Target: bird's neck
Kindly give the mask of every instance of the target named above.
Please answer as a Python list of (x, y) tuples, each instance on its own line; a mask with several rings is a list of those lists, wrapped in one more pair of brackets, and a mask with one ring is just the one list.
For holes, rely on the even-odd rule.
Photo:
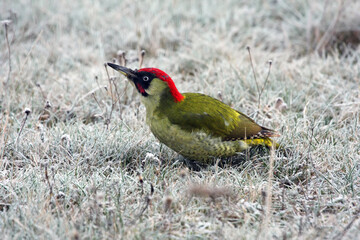
[(161, 111), (163, 109), (158, 109), (160, 108), (167, 107), (171, 107), (171, 105), (176, 104), (178, 103), (174, 100), (174, 98), (172, 94), (171, 94), (170, 90), (167, 90), (162, 93), (163, 94), (157, 95), (149, 95), (145, 97), (143, 96), (141, 97), (141, 101), (144, 105), (146, 109), (147, 115), (147, 117), (152, 116), (155, 110), (157, 109)]

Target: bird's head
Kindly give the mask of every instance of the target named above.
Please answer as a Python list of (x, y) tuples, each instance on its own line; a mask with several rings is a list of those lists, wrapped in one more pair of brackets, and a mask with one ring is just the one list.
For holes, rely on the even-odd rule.
[(127, 77), (134, 85), (138, 91), (142, 96), (146, 98), (146, 97), (160, 95), (166, 92), (170, 92), (173, 97), (175, 102), (179, 102), (183, 100), (184, 96), (178, 91), (173, 81), (168, 74), (159, 69), (155, 68), (142, 68), (138, 70), (134, 70), (121, 66), (111, 63), (107, 63), (110, 67), (121, 73)]

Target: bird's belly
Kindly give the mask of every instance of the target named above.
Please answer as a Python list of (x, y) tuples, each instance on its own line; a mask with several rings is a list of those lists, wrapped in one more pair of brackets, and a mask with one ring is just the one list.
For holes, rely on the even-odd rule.
[(199, 160), (203, 161), (211, 159), (215, 157), (226, 157), (235, 155), (236, 153), (244, 150), (248, 147), (246, 143), (242, 141), (223, 141), (218, 137), (214, 137), (202, 131), (194, 131), (190, 132), (182, 129), (177, 125), (171, 124), (167, 118), (157, 119), (152, 118), (148, 123), (152, 132), (159, 140), (161, 142), (167, 146), (185, 157), (195, 160)]

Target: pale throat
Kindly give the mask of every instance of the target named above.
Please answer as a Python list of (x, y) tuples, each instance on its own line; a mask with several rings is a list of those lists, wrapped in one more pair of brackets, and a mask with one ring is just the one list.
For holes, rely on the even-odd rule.
[(151, 113), (159, 106), (160, 102), (160, 98), (162, 94), (166, 91), (168, 87), (166, 83), (161, 80), (157, 78), (154, 78), (148, 89), (144, 90), (149, 94), (146, 97), (142, 96), (141, 97), (141, 101), (144, 105), (146, 108), (147, 114)]
[(141, 101), (144, 106), (145, 106), (147, 113), (148, 114), (154, 112), (155, 109), (159, 106), (160, 102), (160, 95), (149, 95), (145, 97), (143, 96), (141, 96)]

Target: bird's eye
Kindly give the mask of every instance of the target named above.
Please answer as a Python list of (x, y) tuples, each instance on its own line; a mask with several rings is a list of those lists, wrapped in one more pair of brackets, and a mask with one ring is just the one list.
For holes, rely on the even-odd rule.
[(143, 81), (148, 81), (149, 79), (149, 77), (148, 76), (144, 76), (143, 79)]

